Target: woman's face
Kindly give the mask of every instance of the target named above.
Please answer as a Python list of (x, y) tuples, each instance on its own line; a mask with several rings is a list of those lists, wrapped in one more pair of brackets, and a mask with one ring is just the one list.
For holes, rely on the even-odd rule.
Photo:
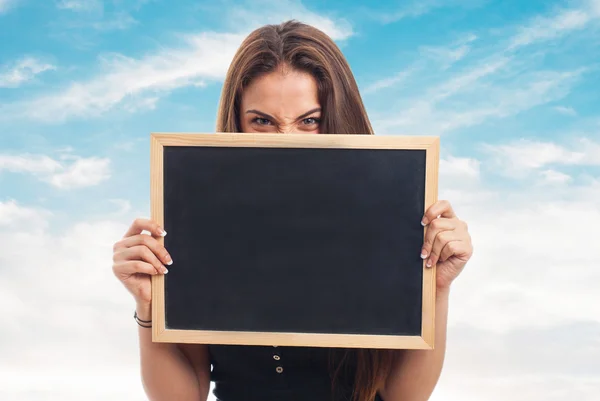
[(278, 70), (254, 79), (243, 92), (241, 102), (240, 117), (242, 132), (251, 133), (319, 133), (321, 113), (321, 109), (318, 99), (317, 83), (311, 74), (290, 69)]

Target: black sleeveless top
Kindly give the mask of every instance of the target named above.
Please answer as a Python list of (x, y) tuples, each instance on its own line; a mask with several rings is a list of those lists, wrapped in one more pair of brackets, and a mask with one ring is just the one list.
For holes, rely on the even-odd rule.
[[(356, 363), (352, 350), (339, 348), (227, 345), (208, 345), (212, 366), (211, 379), (215, 384), (213, 393), (218, 401), (351, 401)], [(335, 382), (335, 386), (332, 390), (332, 378), (336, 367), (340, 367)], [(375, 401), (384, 401), (378, 395)]]

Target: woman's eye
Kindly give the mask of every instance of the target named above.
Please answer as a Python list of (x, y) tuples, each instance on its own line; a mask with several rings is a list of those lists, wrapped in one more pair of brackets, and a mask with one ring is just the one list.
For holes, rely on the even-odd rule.
[(307, 118), (303, 120), (303, 123), (306, 125), (311, 125), (319, 123), (321, 121), (317, 118)]
[(252, 120), (252, 121), (260, 125), (267, 125), (271, 122), (269, 120), (264, 118), (257, 117)]

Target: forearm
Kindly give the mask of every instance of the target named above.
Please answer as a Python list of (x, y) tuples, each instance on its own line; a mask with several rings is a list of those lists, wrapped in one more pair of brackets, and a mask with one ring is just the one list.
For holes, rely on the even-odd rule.
[[(177, 344), (171, 343), (153, 343), (151, 329), (138, 326), (142, 383), (147, 396), (150, 401), (169, 401), (173, 400), (190, 401), (202, 401), (207, 399), (209, 389), (208, 386), (201, 386), (194, 368)], [(136, 309), (140, 320), (151, 320), (151, 305), (137, 305)]]
[(385, 401), (425, 401), (429, 399), (439, 379), (445, 358), (448, 311), (449, 289), (442, 290), (438, 289), (436, 294), (435, 321), (435, 345), (434, 350), (402, 350), (400, 356), (397, 360), (386, 383), (385, 389), (380, 393)]

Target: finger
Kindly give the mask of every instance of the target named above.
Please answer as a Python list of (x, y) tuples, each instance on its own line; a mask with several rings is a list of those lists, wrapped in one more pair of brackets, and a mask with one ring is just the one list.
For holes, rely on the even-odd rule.
[(425, 237), (423, 245), (421, 252), (421, 258), (423, 259), (427, 258), (430, 254), (436, 237), (440, 232), (455, 229), (455, 222), (449, 219), (444, 218), (440, 218), (432, 221), (429, 225), (426, 230)]
[[(129, 276), (135, 273), (141, 273), (151, 275), (156, 275), (161, 273), (152, 264), (138, 260), (129, 260), (116, 263), (113, 266), (113, 271), (117, 276), (121, 275), (125, 275)], [(165, 274), (168, 272), (166, 270)]]
[(116, 243), (114, 247), (114, 252), (118, 252), (126, 248), (129, 248), (140, 245), (143, 245), (150, 249), (160, 261), (164, 264), (171, 265), (173, 262), (171, 257), (164, 246), (155, 238), (145, 234), (138, 234), (130, 237), (126, 237)]
[(430, 267), (436, 264), (441, 254), (442, 250), (450, 241), (460, 240), (461, 239), (460, 235), (453, 230), (451, 231), (442, 231), (436, 236), (431, 253), (426, 263), (426, 267)]
[(135, 219), (130, 227), (125, 234), (124, 237), (128, 237), (134, 235), (140, 234), (145, 230), (149, 232), (153, 236), (160, 236), (165, 237), (166, 233), (155, 221), (147, 219), (141, 218)]
[(465, 241), (462, 237), (461, 239), (450, 240), (442, 250), (439, 257), (438, 261), (443, 262), (449, 259), (450, 257), (455, 256), (461, 259), (469, 260), (472, 252), (472, 247), (469, 241)]
[(422, 220), (421, 224), (424, 226), (428, 224), (438, 217), (438, 216), (446, 218), (455, 218), (456, 216), (454, 211), (450, 203), (446, 200), (440, 200), (429, 207), (426, 212)]
[(162, 264), (153, 252), (147, 247), (143, 245), (139, 245), (128, 248), (125, 248), (114, 254), (113, 259), (115, 263), (124, 261), (135, 260), (139, 260), (144, 261), (151, 264), (160, 272), (165, 272), (167, 271), (166, 267)]

